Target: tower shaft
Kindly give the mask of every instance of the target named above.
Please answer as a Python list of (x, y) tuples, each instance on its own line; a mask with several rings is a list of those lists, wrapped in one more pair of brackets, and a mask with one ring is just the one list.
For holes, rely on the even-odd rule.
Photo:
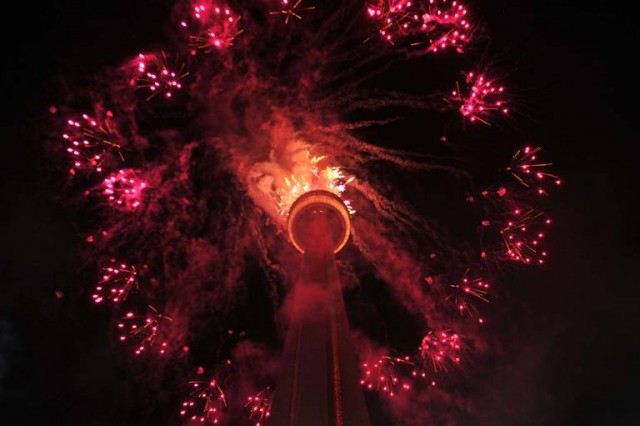
[(279, 379), (276, 386), (270, 426), (366, 426), (370, 424), (359, 379), (358, 369), (349, 331), (346, 313), (333, 252), (329, 249), (315, 252), (308, 251), (304, 254), (300, 276), (291, 299), (291, 315)]

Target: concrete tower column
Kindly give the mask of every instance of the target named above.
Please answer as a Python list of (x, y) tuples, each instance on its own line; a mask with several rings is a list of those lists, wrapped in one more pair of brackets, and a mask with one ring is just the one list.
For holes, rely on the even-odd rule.
[(359, 372), (350, 336), (347, 318), (334, 256), (348, 242), (351, 226), (348, 210), (339, 197), (327, 191), (311, 191), (301, 196), (291, 207), (288, 222), (288, 232), (292, 243), (301, 253), (301, 274), (293, 290), (291, 315), (279, 377), (275, 389), (270, 426), (368, 426), (370, 422), (359, 380)]

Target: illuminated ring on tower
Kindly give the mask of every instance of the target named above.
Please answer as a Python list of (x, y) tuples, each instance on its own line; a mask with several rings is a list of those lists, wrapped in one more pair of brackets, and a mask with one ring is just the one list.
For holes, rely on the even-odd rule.
[(306, 213), (310, 212), (314, 213), (323, 212), (329, 216), (334, 220), (336, 227), (333, 241), (334, 253), (338, 253), (346, 244), (349, 238), (351, 230), (351, 219), (348, 209), (340, 197), (326, 190), (314, 190), (306, 193), (297, 198), (290, 208), (287, 225), (288, 234), (291, 242), (298, 251), (304, 253), (305, 251), (299, 229), (296, 228), (296, 221)]

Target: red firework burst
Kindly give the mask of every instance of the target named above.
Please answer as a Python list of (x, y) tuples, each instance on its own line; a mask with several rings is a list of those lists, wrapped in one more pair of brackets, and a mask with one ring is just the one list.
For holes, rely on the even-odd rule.
[(200, 424), (219, 424), (222, 413), (227, 406), (226, 396), (218, 380), (214, 377), (209, 380), (193, 380), (188, 382), (189, 392), (187, 396), (181, 405), (180, 415), (190, 422), (196, 422)]
[(255, 422), (255, 426), (263, 426), (270, 416), (273, 399), (273, 391), (270, 387), (266, 387), (256, 394), (248, 397), (245, 406), (249, 411), (249, 421)]
[(376, 3), (369, 4), (367, 11), (368, 15), (374, 22), (380, 35), (389, 43), (395, 44), (403, 40), (410, 46), (424, 49), (429, 52), (435, 52), (454, 46), (458, 51), (462, 51), (463, 46), (469, 42), (471, 38), (472, 26), (468, 19), (468, 10), (458, 0), (381, 0)]
[(480, 315), (480, 311), (476, 306), (476, 302), (480, 301), (485, 303), (489, 303), (488, 294), (490, 285), (483, 277), (473, 277), (469, 275), (469, 268), (465, 273), (458, 283), (449, 285), (452, 291), (446, 298), (448, 302), (453, 303), (459, 313), (464, 316), (467, 315), (473, 318), (477, 318), (478, 324), (484, 324), (484, 319)]
[(135, 314), (134, 312), (127, 312), (121, 319), (117, 326), (121, 333), (119, 339), (123, 343), (128, 342), (132, 342), (135, 355), (140, 355), (148, 351), (155, 346), (155, 352), (161, 355), (166, 353), (168, 345), (166, 341), (157, 342), (159, 335), (160, 327), (168, 321), (172, 321), (170, 317), (160, 314), (153, 306), (148, 306), (146, 314), (142, 315)]
[(434, 372), (443, 371), (448, 371), (448, 368), (453, 365), (459, 365), (461, 361), (462, 339), (460, 335), (449, 330), (442, 331), (429, 331), (427, 335), (423, 338), (422, 342), (419, 348), (419, 354), (425, 368), (430, 367)]
[(306, 6), (302, 4), (304, 0), (280, 0), (281, 9), (275, 11), (271, 11), (269, 15), (280, 15), (284, 16), (284, 23), (288, 24), (292, 17), (302, 21), (302, 17), (300, 13), (315, 10), (315, 6)]
[(549, 186), (552, 185), (559, 186), (563, 183), (559, 177), (547, 171), (547, 170), (553, 163), (541, 162), (538, 159), (538, 155), (541, 150), (540, 147), (531, 148), (527, 146), (516, 151), (512, 158), (511, 164), (507, 169), (518, 182), (528, 188), (535, 188), (537, 195), (547, 195)]
[(181, 21), (180, 25), (189, 33), (189, 43), (194, 49), (198, 49), (208, 53), (212, 51), (227, 48), (232, 45), (234, 40), (242, 31), (239, 27), (240, 17), (233, 12), (229, 7), (216, 5), (208, 1), (203, 1), (194, 5), (191, 10), (192, 12), (189, 19)]
[(546, 229), (551, 223), (551, 219), (546, 216), (543, 212), (538, 212), (532, 209), (515, 209), (512, 213), (512, 219), (507, 222), (500, 231), (505, 251), (507, 258), (527, 264), (534, 263), (543, 264), (548, 253), (541, 247), (546, 234)]
[(461, 89), (460, 84), (456, 83), (457, 87), (446, 100), (457, 107), (462, 115), (471, 122), (479, 121), (489, 126), (491, 117), (497, 113), (505, 115), (509, 113), (504, 96), (504, 87), (495, 85), (495, 80), (486, 78), (484, 74), (476, 74), (471, 72), (465, 75), (466, 86)]
[(72, 161), (71, 174), (75, 175), (78, 170), (93, 171), (100, 173), (104, 170), (105, 163), (109, 163), (114, 157), (124, 160), (121, 151), (120, 136), (111, 121), (113, 114), (109, 111), (104, 114), (99, 114), (102, 118), (94, 118), (87, 114), (82, 114), (79, 119), (71, 118), (67, 120), (62, 136), (67, 145), (66, 150)]
[(138, 288), (138, 274), (137, 270), (134, 266), (112, 260), (112, 265), (102, 268), (102, 276), (94, 291), (92, 298), (95, 303), (99, 304), (105, 301), (110, 301), (116, 304), (126, 299), (130, 292)]
[(414, 364), (409, 356), (401, 357), (383, 356), (376, 361), (362, 364), (363, 370), (363, 376), (360, 382), (367, 390), (374, 390), (382, 392), (392, 397), (400, 391), (409, 391), (412, 387), (409, 379), (418, 375), (414, 368)]
[(122, 169), (112, 174), (106, 178), (103, 183), (104, 188), (103, 193), (109, 204), (119, 209), (126, 210), (135, 210), (140, 206), (143, 192), (149, 186), (146, 182), (136, 176), (136, 173), (131, 169)]
[(184, 63), (181, 63), (174, 67), (170, 64), (165, 52), (157, 54), (139, 54), (135, 60), (136, 66), (136, 76), (132, 83), (137, 88), (147, 93), (146, 101), (161, 95), (164, 99), (171, 99), (175, 91), (182, 89), (182, 85), (181, 81), (188, 75), (184, 68)]

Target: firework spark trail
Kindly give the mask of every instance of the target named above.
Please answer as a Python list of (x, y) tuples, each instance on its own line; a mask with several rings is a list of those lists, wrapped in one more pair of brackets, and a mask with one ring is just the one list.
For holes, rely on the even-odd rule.
[(113, 163), (115, 159), (124, 160), (121, 151), (121, 144), (118, 132), (111, 121), (113, 114), (109, 110), (104, 114), (99, 114), (104, 118), (94, 118), (87, 114), (83, 114), (77, 119), (71, 118), (66, 121), (66, 126), (61, 137), (68, 143), (66, 150), (72, 161), (72, 167), (69, 172), (75, 175), (77, 170), (94, 171), (99, 173), (104, 170), (104, 165)]
[(217, 379), (214, 377), (209, 380), (195, 380), (189, 381), (188, 385), (190, 389), (189, 393), (181, 405), (180, 411), (180, 415), (189, 421), (194, 423), (205, 424), (220, 424), (222, 412), (227, 406), (227, 402), (225, 394)]
[(506, 115), (510, 112), (506, 105), (504, 86), (495, 86), (495, 80), (488, 78), (483, 74), (469, 72), (465, 76), (466, 87), (461, 88), (458, 82), (457, 87), (445, 100), (455, 106), (465, 118), (472, 122), (478, 121), (490, 126), (491, 116), (497, 113)]
[(545, 184), (548, 185), (551, 180), (555, 186), (559, 186), (563, 183), (558, 176), (547, 171), (547, 170), (553, 163), (539, 162), (538, 155), (541, 150), (540, 147), (531, 148), (527, 146), (516, 151), (512, 158), (511, 165), (506, 169), (518, 182), (527, 188), (535, 188), (537, 195), (548, 195), (548, 190)]
[(233, 12), (229, 7), (217, 5), (209, 0), (203, 0), (192, 3), (190, 16), (180, 22), (180, 26), (189, 34), (189, 44), (195, 49), (209, 53), (215, 50), (225, 49), (230, 47), (237, 36), (242, 33), (242, 29), (239, 27), (240, 17)]
[(437, 52), (452, 46), (461, 53), (463, 48), (471, 39), (473, 28), (468, 16), (468, 11), (464, 5), (455, 0), (381, 0), (376, 4), (370, 3), (367, 9), (368, 16), (375, 24), (381, 37), (391, 44), (407, 42), (410, 47), (414, 48), (418, 47), (427, 52)]
[(508, 258), (528, 264), (534, 262), (540, 264), (544, 264), (547, 253), (541, 246), (546, 234), (546, 229), (551, 223), (551, 219), (545, 216), (543, 212), (538, 212), (534, 210), (524, 210), (516, 209), (513, 213), (513, 220), (508, 221), (500, 231), (503, 241), (505, 251)]
[(430, 331), (425, 335), (419, 348), (419, 354), (423, 362), (424, 367), (430, 369), (434, 372), (442, 371), (446, 371), (454, 365), (459, 365), (461, 361), (461, 352), (463, 348), (463, 343), (460, 335), (449, 330), (441, 331)]
[(272, 15), (283, 15), (285, 25), (289, 23), (292, 18), (302, 20), (302, 13), (311, 11), (315, 10), (315, 6), (309, 6), (303, 5), (303, 0), (279, 0), (281, 5), (281, 9), (279, 10), (268, 12)]
[(373, 186), (366, 182), (358, 180), (353, 183), (352, 187), (361, 194), (368, 201), (372, 204), (377, 214), (382, 218), (387, 219), (395, 225), (406, 232), (417, 231), (415, 230), (426, 228), (430, 233), (434, 233), (428, 226), (424, 226), (424, 221), (409, 209), (409, 208), (389, 199), (376, 190)]
[(138, 286), (138, 273), (135, 266), (124, 263), (119, 263), (112, 259), (112, 266), (107, 266), (102, 269), (103, 274), (93, 293), (92, 298), (95, 303), (99, 304), (105, 301), (110, 301), (116, 304), (127, 299), (130, 292), (136, 290)]
[[(345, 113), (351, 113), (357, 111), (377, 111), (387, 108), (398, 107), (413, 110), (433, 110), (439, 108), (440, 102), (431, 98), (417, 96), (406, 93), (388, 91), (384, 92), (365, 90), (352, 92), (342, 93), (336, 96), (329, 96), (325, 99), (318, 102), (316, 105), (320, 108), (329, 110), (338, 108)], [(373, 124), (387, 124), (402, 118), (398, 116), (380, 120), (372, 121)]]
[(140, 205), (143, 191), (148, 188), (148, 183), (137, 177), (136, 172), (131, 169), (122, 169), (106, 177), (103, 183), (103, 194), (106, 198), (109, 204), (117, 208), (125, 210), (136, 210)]
[(548, 255), (544, 242), (552, 220), (538, 205), (541, 197), (548, 197), (550, 190), (563, 184), (558, 176), (550, 172), (551, 163), (538, 161), (539, 148), (524, 147), (517, 150), (506, 170), (516, 181), (517, 185), (503, 186), (482, 192), (483, 199), (491, 204), (487, 219), (482, 221), (482, 227), (490, 231), (490, 235), (498, 236), (498, 241), (490, 237), (481, 254), (482, 259), (499, 262), (504, 260), (527, 264), (544, 264)]
[[(350, 155), (349, 155), (351, 167), (359, 166), (364, 167), (369, 163), (375, 161), (385, 161), (406, 170), (425, 171), (438, 171), (448, 173), (456, 177), (465, 178), (469, 176), (467, 172), (455, 166), (450, 165), (446, 158), (442, 158), (426, 156), (414, 156), (413, 160), (410, 155), (405, 151), (374, 146), (367, 142), (345, 132), (342, 136), (343, 143), (349, 148)], [(340, 140), (340, 136), (336, 135), (329, 139), (335, 141)]]
[(119, 339), (123, 343), (129, 342), (133, 343), (135, 355), (140, 355), (147, 352), (155, 347), (155, 352), (160, 355), (164, 355), (168, 348), (168, 341), (163, 341), (157, 342), (159, 335), (161, 326), (167, 322), (173, 319), (160, 313), (152, 306), (148, 306), (146, 314), (142, 315), (136, 314), (131, 311), (126, 313), (121, 319), (117, 326), (121, 333)]
[(268, 388), (263, 389), (256, 394), (248, 397), (244, 406), (249, 412), (249, 420), (253, 422), (255, 426), (263, 426), (270, 416), (273, 399), (273, 391), (269, 386)]
[(146, 100), (150, 100), (158, 96), (162, 96), (166, 99), (171, 99), (175, 91), (182, 89), (182, 85), (181, 81), (188, 75), (184, 68), (184, 63), (173, 68), (164, 51), (157, 54), (139, 54), (135, 60), (136, 76), (130, 83), (137, 88), (147, 92)]
[(362, 364), (363, 376), (360, 382), (363, 387), (368, 390), (376, 390), (384, 393), (392, 397), (401, 391), (408, 391), (412, 389), (411, 378), (418, 374), (415, 370), (415, 366), (409, 356), (400, 357), (383, 356), (377, 360), (372, 362), (366, 362)]
[(470, 276), (468, 268), (462, 278), (456, 283), (449, 286), (452, 291), (445, 299), (453, 304), (460, 314), (464, 316), (468, 315), (473, 318), (477, 318), (479, 324), (484, 324), (484, 318), (480, 315), (480, 311), (476, 306), (476, 301), (480, 301), (485, 303), (489, 303), (488, 295), (490, 284), (483, 278)]

